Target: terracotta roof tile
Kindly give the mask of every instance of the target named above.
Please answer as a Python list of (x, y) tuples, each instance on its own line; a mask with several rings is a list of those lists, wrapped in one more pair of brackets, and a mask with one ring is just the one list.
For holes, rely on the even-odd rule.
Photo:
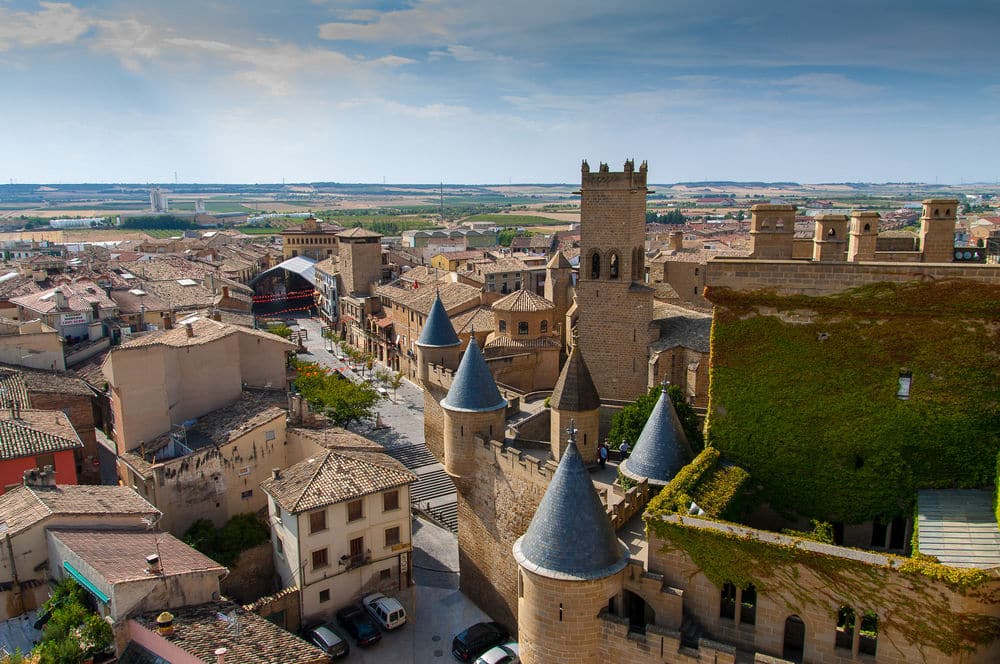
[[(258, 662), (264, 664), (318, 664), (327, 662), (329, 658), (323, 651), (295, 635), (229, 601), (220, 601), (189, 607), (172, 609), (174, 634), (166, 638), (174, 645), (193, 655), (204, 662), (216, 662), (215, 650), (221, 647), (228, 648), (227, 660), (234, 662)], [(155, 632), (157, 612), (152, 612), (136, 618), (138, 623)], [(219, 614), (233, 617), (238, 621), (239, 631), (235, 630), (230, 623), (219, 618)]]
[(90, 485), (61, 485), (53, 487), (18, 486), (0, 496), (0, 531), (5, 524), (9, 533), (15, 534), (52, 515), (116, 514), (137, 515), (143, 516), (158, 514), (158, 510), (130, 487)]
[(284, 508), (294, 514), (324, 506), (349, 500), (415, 482), (417, 477), (396, 460), (381, 453), (342, 451), (334, 452), (328, 451), (282, 470), (279, 479), (271, 478), (261, 482), (261, 488), (270, 495)]
[(83, 445), (65, 414), (59, 411), (27, 410), (19, 410), (16, 415), (8, 409), (1, 409), (0, 414), (0, 461), (79, 448)]
[(529, 291), (521, 289), (514, 292), (500, 299), (493, 303), (492, 307), (494, 311), (525, 312), (533, 312), (546, 311), (554, 309), (554, 304), (543, 297)]
[(134, 338), (120, 346), (111, 353), (109, 357), (114, 357), (115, 353), (125, 350), (155, 345), (178, 347), (185, 347), (204, 344), (238, 333), (256, 336), (269, 341), (283, 344), (290, 349), (298, 348), (295, 344), (271, 333), (239, 326), (230, 325), (199, 316), (193, 316), (193, 336), (188, 336), (186, 326), (179, 324), (171, 330), (160, 330)]
[(65, 545), (89, 565), (110, 584), (146, 579), (151, 577), (146, 570), (146, 555), (159, 554), (163, 578), (199, 572), (227, 572), (225, 567), (168, 533), (143, 530), (103, 529), (73, 529), (51, 528), (46, 531)]

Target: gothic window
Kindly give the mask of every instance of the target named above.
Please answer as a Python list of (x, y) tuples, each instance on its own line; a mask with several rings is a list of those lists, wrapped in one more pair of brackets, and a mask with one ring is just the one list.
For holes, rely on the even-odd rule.
[(594, 252), (591, 256), (591, 279), (599, 279), (601, 275), (601, 258), (599, 252)]
[(838, 612), (837, 623), (835, 637), (835, 648), (853, 650), (853, 638), (855, 623), (855, 612), (851, 607), (845, 606), (841, 606)]
[(862, 616), (860, 624), (860, 631), (858, 653), (874, 656), (876, 655), (878, 635), (878, 618), (875, 613), (868, 611)]
[(619, 259), (618, 254), (613, 252), (610, 256), (609, 263), (609, 279), (619, 279)]

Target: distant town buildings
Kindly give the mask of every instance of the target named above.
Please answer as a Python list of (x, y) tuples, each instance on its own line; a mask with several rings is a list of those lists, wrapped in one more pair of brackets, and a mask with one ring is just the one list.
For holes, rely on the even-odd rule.
[(150, 211), (154, 213), (165, 213), (169, 211), (168, 200), (165, 192), (157, 186), (150, 189), (149, 197), (150, 201)]

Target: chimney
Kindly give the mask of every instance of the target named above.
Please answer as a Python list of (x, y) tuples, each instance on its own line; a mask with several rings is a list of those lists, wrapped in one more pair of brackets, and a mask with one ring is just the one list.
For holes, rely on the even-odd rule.
[(222, 290), (222, 294), (223, 298), (228, 298), (229, 296), (229, 287), (227, 286), (223, 286), (221, 290)]
[(158, 555), (152, 554), (145, 557), (147, 563), (146, 570), (148, 574), (160, 574), (162, 570), (160, 563), (160, 559)]
[(164, 312), (162, 316), (164, 329), (169, 330), (173, 329), (173, 319), (172, 312)]
[(56, 482), (55, 473), (51, 465), (47, 465), (40, 469), (36, 468), (25, 471), (23, 475), (23, 481), (25, 486), (38, 487), (52, 487), (56, 486)]
[(281, 479), (281, 472), (279, 468), (273, 468), (272, 471), (272, 479), (277, 480)]
[(221, 313), (218, 309), (214, 309), (210, 315), (210, 319), (217, 322), (221, 322)]
[(186, 335), (190, 338), (194, 336), (193, 324), (191, 323), (185, 323), (185, 327)]
[(156, 619), (157, 627), (157, 631), (160, 636), (171, 636), (174, 632), (173, 624), (174, 616), (167, 611), (165, 611), (158, 615)]
[(68, 304), (68, 299), (62, 288), (56, 288), (54, 292), (54, 297), (56, 304), (57, 308), (62, 309), (67, 309), (69, 305)]
[(675, 251), (679, 251), (683, 250), (683, 231), (671, 231), (669, 234), (669, 249)]
[(225, 657), (228, 651), (227, 647), (220, 647), (215, 650), (214, 653), (216, 657), (216, 664), (225, 664)]

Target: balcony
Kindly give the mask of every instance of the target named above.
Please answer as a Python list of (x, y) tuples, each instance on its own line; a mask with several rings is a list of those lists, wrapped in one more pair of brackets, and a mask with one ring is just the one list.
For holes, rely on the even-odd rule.
[(352, 555), (346, 554), (342, 556), (339, 561), (340, 565), (343, 566), (345, 571), (367, 564), (371, 561), (371, 551), (367, 550), (365, 553)]

